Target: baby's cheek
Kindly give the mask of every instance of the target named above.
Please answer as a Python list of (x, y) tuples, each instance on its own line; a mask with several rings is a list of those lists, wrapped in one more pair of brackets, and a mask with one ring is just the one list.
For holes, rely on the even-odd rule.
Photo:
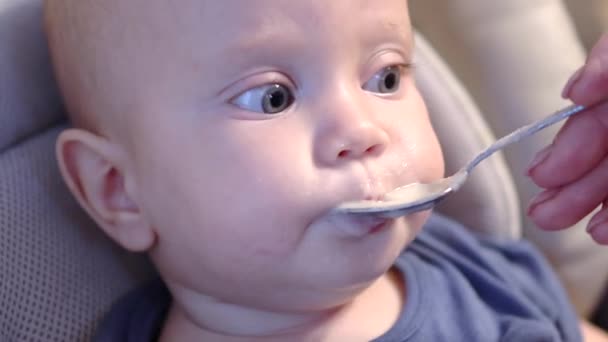
[(273, 260), (284, 258), (294, 252), (307, 227), (306, 215), (302, 213), (305, 207), (297, 190), (291, 187), (292, 183), (284, 184), (278, 180), (270, 184), (259, 184), (263, 186), (250, 188), (242, 194), (238, 204), (225, 217), (219, 216), (214, 226), (222, 230), (221, 234), (232, 241), (236, 253), (240, 254), (245, 258), (255, 258), (261, 260), (269, 258)]
[(410, 153), (418, 175), (419, 179), (426, 182), (435, 180), (444, 176), (444, 161), (441, 149), (435, 133), (430, 124), (423, 124), (417, 132), (415, 139), (416, 139), (415, 147), (411, 149)]
[(400, 134), (409, 148), (409, 154), (420, 180), (425, 181), (431, 181), (444, 176), (444, 160), (440, 145), (430, 119), (425, 103), (417, 90), (412, 92), (409, 104), (410, 108), (408, 116), (402, 116), (404, 128)]
[(244, 205), (233, 208), (223, 208), (191, 198), (190, 205), (167, 204), (174, 215), (158, 217), (158, 221), (165, 226), (161, 231), (161, 241), (166, 243), (167, 252), (182, 260), (184, 264), (194, 263), (193, 268), (207, 271), (218, 276), (228, 276), (225, 267), (235, 268), (239, 264), (238, 269), (259, 274), (267, 274), (283, 262), (289, 259), (289, 255), (294, 251), (299, 236), (297, 224), (287, 221), (282, 213), (282, 208), (262, 207), (263, 200), (258, 196), (257, 208), (248, 207)]
[(414, 179), (418, 181), (429, 182), (437, 179), (443, 176), (444, 162), (440, 147), (432, 130), (420, 130), (420, 131), (409, 134), (400, 141), (400, 145), (396, 147), (397, 152), (391, 157), (397, 159), (393, 162), (397, 166), (400, 177), (409, 181)]

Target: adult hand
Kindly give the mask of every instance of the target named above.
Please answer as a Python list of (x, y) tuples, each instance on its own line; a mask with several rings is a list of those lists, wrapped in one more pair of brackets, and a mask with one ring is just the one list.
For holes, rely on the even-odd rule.
[(601, 205), (601, 210), (594, 215), (588, 226), (588, 231), (598, 243), (608, 244), (608, 103), (601, 102), (608, 99), (608, 33), (593, 48), (585, 65), (574, 74), (564, 89), (562, 96), (571, 100), (575, 103), (593, 107), (569, 119), (557, 135), (552, 144), (539, 152), (527, 172), (534, 182), (545, 190), (532, 200), (527, 213), (539, 227), (548, 230), (556, 230), (572, 226)]

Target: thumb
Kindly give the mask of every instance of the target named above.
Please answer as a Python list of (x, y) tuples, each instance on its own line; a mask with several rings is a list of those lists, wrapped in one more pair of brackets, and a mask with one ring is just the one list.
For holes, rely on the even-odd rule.
[(591, 105), (603, 100), (608, 99), (608, 34), (603, 36), (601, 40), (595, 45), (590, 54), (585, 65), (577, 74), (564, 91), (564, 96), (570, 98), (574, 103), (585, 105)]

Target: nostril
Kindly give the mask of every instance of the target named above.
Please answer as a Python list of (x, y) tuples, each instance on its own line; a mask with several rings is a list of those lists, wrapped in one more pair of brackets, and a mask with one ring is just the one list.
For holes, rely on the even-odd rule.
[(344, 158), (348, 158), (350, 155), (350, 151), (346, 150), (343, 150), (339, 152), (338, 157), (342, 159)]
[(355, 153), (358, 157), (362, 157), (366, 155), (375, 155), (382, 151), (382, 146), (381, 144), (378, 144), (371, 146), (364, 150), (358, 151), (359, 150), (343, 149), (338, 153), (338, 159), (343, 159), (352, 158), (354, 157), (353, 153)]
[(365, 154), (374, 154), (378, 153), (381, 149), (381, 145), (379, 144), (371, 146), (365, 150)]

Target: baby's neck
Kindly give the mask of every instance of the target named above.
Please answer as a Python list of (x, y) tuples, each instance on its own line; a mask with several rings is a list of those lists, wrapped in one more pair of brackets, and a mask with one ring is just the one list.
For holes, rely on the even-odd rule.
[[(266, 312), (248, 308), (231, 308), (231, 312), (215, 326), (203, 326), (194, 318), (189, 317), (177, 305), (173, 304), (161, 335), (160, 342), (199, 341), (287, 341), (369, 341), (380, 336), (389, 330), (400, 316), (405, 300), (405, 286), (401, 280), (403, 276), (392, 273), (386, 274), (364, 291), (347, 305), (328, 311), (303, 314)], [(251, 335), (243, 336), (243, 329), (252, 331)], [(233, 335), (217, 331), (227, 332), (234, 331)]]

